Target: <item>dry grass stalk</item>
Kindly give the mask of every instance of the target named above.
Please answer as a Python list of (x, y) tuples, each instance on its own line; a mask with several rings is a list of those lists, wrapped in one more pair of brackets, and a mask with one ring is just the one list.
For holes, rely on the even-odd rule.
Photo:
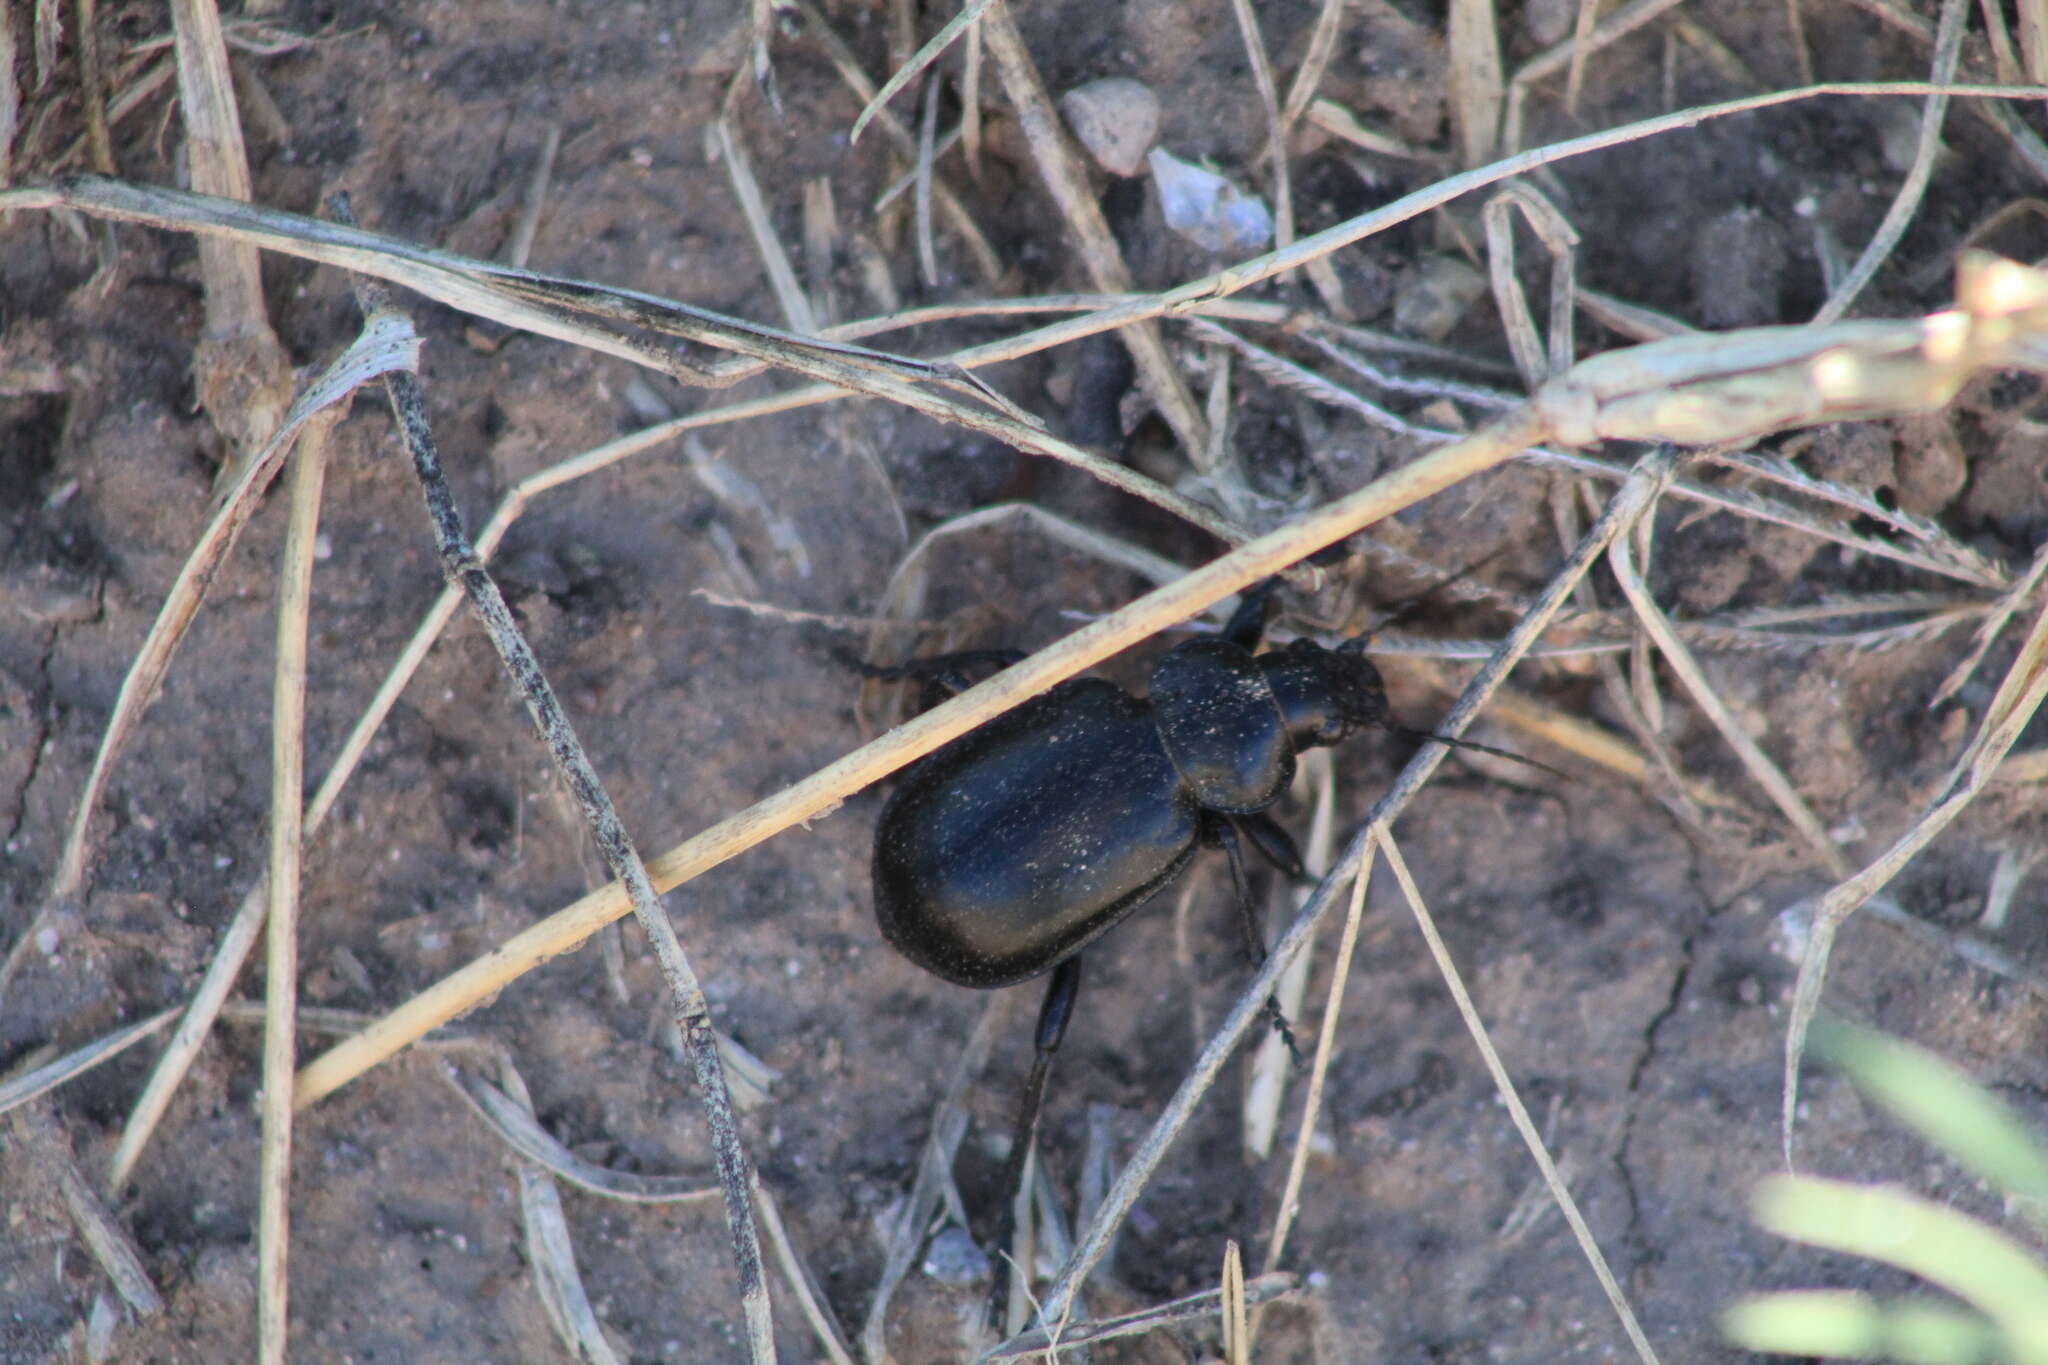
[(36, 1187), (56, 1190), (62, 1197), (75, 1228), (126, 1304), (140, 1316), (151, 1317), (163, 1312), (164, 1303), (149, 1274), (141, 1251), (120, 1221), (108, 1209), (79, 1168), (66, 1133), (43, 1102), (35, 1102), (12, 1115), (12, 1132), (22, 1151)]
[(135, 1043), (161, 1030), (179, 1012), (174, 1009), (162, 1011), (54, 1060), (39, 1063), (0, 1080), (0, 1116), (122, 1052)]
[(1330, 61), (1335, 54), (1347, 6), (1343, 0), (1322, 0), (1301, 65), (1297, 70), (1280, 117), (1283, 133), (1290, 133), (1310, 107)]
[(13, 184), (13, 149), (18, 130), (21, 103), (18, 79), (18, 53), (13, 6), (10, 1), (0, 5), (0, 190)]
[[(277, 426), (291, 396), (291, 365), (268, 323), (263, 301), (258, 252), (252, 244), (203, 238), (199, 250), (206, 319), (193, 365), (199, 398), (217, 428), (229, 439), (238, 459), (247, 459)], [(179, 89), (191, 183), (196, 192), (242, 201), (251, 199), (252, 188), (218, 9), (213, 0), (172, 0)], [(235, 459), (223, 466), (223, 481), (233, 482)]]
[[(561, 1342), (578, 1361), (594, 1365), (621, 1365), (584, 1289), (566, 1216), (548, 1168), (529, 1159), (514, 1162), (528, 1256), (535, 1269), (536, 1292)], [(497, 1067), (507, 1107), (522, 1113), (536, 1125), (531, 1097), (520, 1073), (509, 1057), (500, 1055)]]
[(892, 100), (977, 22), (993, 0), (967, 0), (939, 31), (893, 72), (880, 89), (871, 95), (855, 120), (849, 133), (849, 142), (856, 143), (869, 122)]
[[(1350, 895), (1324, 1006), (1286, 1179), (1263, 1259), (1265, 1273), (1274, 1272), (1285, 1252), (1292, 1225), (1299, 1212), (1299, 1202), (1324, 1096), (1350, 970), (1353, 965), (1366, 896), (1377, 849), (1377, 836), (1368, 836), (1355, 874), (1350, 878)], [(1263, 1314), (1254, 1314), (1247, 1335), (1255, 1344)]]
[[(467, 312), (634, 361), (690, 384), (725, 384), (738, 376), (684, 361), (673, 346), (648, 339), (642, 329), (714, 344), (823, 380), (838, 388), (868, 393), (1000, 439), (1017, 448), (1058, 458), (1234, 543), (1243, 534), (1200, 504), (1093, 452), (1049, 435), (1041, 424), (952, 364), (925, 362), (837, 343), (819, 341), (640, 294), (549, 277), (418, 247), (353, 228), (201, 196), (83, 177), (62, 187), (1, 192), (0, 207), (85, 207), (106, 216), (245, 238), (279, 251), (399, 283)], [(926, 386), (934, 385), (973, 395), (973, 403)]]
[(1450, 991), (1517, 1130), (1539, 1170), (1555, 1206), (1560, 1210), (1629, 1338), (1639, 1359), (1653, 1365), (1658, 1359), (1577, 1206), (1491, 1042), (1469, 994), (1398, 847), (1389, 833), (1383, 833), (1381, 848), (1409, 906), (1445, 984)]
[(86, 138), (90, 153), (90, 163), (96, 172), (108, 175), (118, 174), (111, 147), (104, 75), (101, 64), (96, 19), (96, 0), (78, 0), (76, 52), (80, 82), (80, 95), (87, 127)]
[[(1931, 178), (1949, 100), (1946, 90), (1938, 89), (1926, 97), (1916, 141), (1914, 159), (1882, 221), (1846, 278), (1836, 287), (1814, 317), (1815, 324), (1825, 325), (1841, 318), (1903, 237)], [(1965, 21), (1970, 11), (1969, 0), (1942, 0), (1929, 83), (1941, 88), (1953, 80), (1959, 61)]]
[(749, 160), (733, 134), (730, 114), (716, 120), (706, 132), (707, 152), (726, 166), (738, 203), (788, 327), (803, 337), (817, 334), (819, 323), (810, 303), (797, 282), (795, 272), (775, 227)]
[[(1649, 639), (1653, 640), (1668, 665), (1685, 685), (1695, 705), (1711, 721), (1722, 738), (1830, 872), (1839, 877), (1847, 872), (1846, 861), (1822, 822), (1778, 766), (1762, 750), (1709, 683), (1693, 654), (1678, 637), (1669, 619), (1651, 596), (1626, 539), (1618, 540), (1608, 551), (1610, 567)], [(1645, 668), (1637, 676), (1648, 676)]]
[(1820, 1003), (1833, 943), (1841, 925), (1959, 815), (1991, 781), (2010, 749), (2048, 695), (2048, 605), (2043, 606), (1972, 738), (1919, 817), (1883, 854), (1830, 889), (1814, 907), (1810, 934), (1800, 964), (1786, 1036), (1780, 1136), (1788, 1169), (1792, 1166), (1792, 1138), (1798, 1098), (1798, 1075), (1809, 1027)]
[[(954, 191), (941, 179), (933, 188), (937, 210), (946, 217), (947, 225), (961, 238), (985, 286), (993, 287), (1002, 277), (1005, 269), (969, 210)], [(853, 54), (821, 14), (806, 0), (798, 0), (796, 11), (803, 16), (805, 35), (822, 49), (843, 82), (858, 99), (871, 100), (876, 88)], [(875, 123), (890, 140), (892, 147), (906, 158), (915, 157), (914, 138), (897, 117), (883, 105), (875, 104)], [(978, 128), (978, 108), (972, 111)], [(974, 154), (969, 148), (970, 166)]]
[[(74, 899), (81, 886), (91, 818), (113, 763), (160, 686), (172, 656), (212, 580), (300, 429), (324, 407), (343, 401), (360, 385), (387, 367), (417, 362), (417, 335), (396, 319), (380, 319), (367, 326), (357, 341), (285, 415), (284, 424), (241, 469), (237, 485), (216, 502), (215, 514), (187, 559), (126, 677), (76, 810), (46, 902), (55, 903)], [(22, 945), (17, 944), (0, 976), (3, 990)]]
[[(996, 0), (983, 15), (982, 27), (990, 55), (1045, 184), (1074, 235), (1086, 273), (1095, 288), (1108, 292), (1129, 291), (1132, 279), (1083, 170), (1060, 127), (1058, 117), (1006, 4)], [(1141, 323), (1123, 329), (1122, 338), (1130, 349), (1145, 388), (1192, 459), (1200, 461), (1208, 448), (1207, 428), (1156, 327)]]
[[(451, 583), (459, 584), (506, 670), (516, 684), (557, 771), (574, 796), (592, 840), (626, 893), (664, 980), (672, 1018), (693, 1067), (717, 1165), (751, 1361), (764, 1365), (775, 1358), (773, 1326), (750, 1197), (751, 1169), (737, 1132), (732, 1099), (703, 990), (677, 935), (653, 889), (644, 863), (501, 593), (473, 549), (440, 463), (416, 373), (401, 369), (384, 375), (386, 392), (425, 501), (443, 570)], [(388, 290), (372, 279), (354, 282), (358, 305), (369, 318), (390, 308)], [(329, 207), (345, 225), (351, 220), (345, 198), (337, 197)]]
[(300, 870), (304, 776), (304, 730), (308, 627), (312, 572), (329, 436), (344, 410), (332, 406), (303, 429), (292, 461), (289, 518), (280, 575), (272, 721), (272, 780), (269, 846), (265, 1017), (258, 1193), (258, 1358), (279, 1365), (286, 1359), (288, 1328), (289, 1202), (292, 1144), (291, 1078), (295, 1068)]
[(1450, 114), (1462, 164), (1472, 168), (1493, 160), (1500, 145), (1503, 82), (1494, 0), (1451, 0), (1446, 37)]
[(1527, 101), (1536, 83), (1583, 63), (1593, 53), (1645, 25), (1677, 5), (1681, 0), (1634, 0), (1611, 13), (1583, 37), (1578, 32), (1525, 62), (1508, 81), (1501, 145), (1510, 154), (1520, 150)]

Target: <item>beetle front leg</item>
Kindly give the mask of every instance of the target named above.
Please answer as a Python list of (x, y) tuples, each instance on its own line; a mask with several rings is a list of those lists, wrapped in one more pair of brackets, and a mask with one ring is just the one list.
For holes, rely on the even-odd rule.
[(1273, 594), (1282, 581), (1275, 575), (1247, 588), (1223, 631), (1223, 638), (1249, 652), (1255, 652), (1262, 638)]
[(1295, 841), (1285, 828), (1266, 814), (1260, 813), (1229, 817), (1237, 832), (1247, 838), (1262, 857), (1292, 882), (1301, 883), (1307, 879), (1307, 874)]
[[(1211, 814), (1204, 822), (1203, 839), (1223, 848), (1229, 864), (1248, 959), (1255, 970), (1263, 966), (1267, 956), (1263, 940), (1262, 918), (1249, 890), (1239, 836), (1241, 831), (1265, 852), (1265, 846), (1249, 827), (1253, 820), (1264, 820), (1285, 844), (1288, 852), (1293, 854), (1292, 839), (1264, 816), (1241, 817)], [(1272, 1027), (1286, 1046), (1291, 1059), (1298, 1064), (1301, 1059), (1295, 1036), (1276, 997), (1269, 995), (1264, 1008)], [(1299, 855), (1294, 852), (1293, 863), (1299, 869)]]

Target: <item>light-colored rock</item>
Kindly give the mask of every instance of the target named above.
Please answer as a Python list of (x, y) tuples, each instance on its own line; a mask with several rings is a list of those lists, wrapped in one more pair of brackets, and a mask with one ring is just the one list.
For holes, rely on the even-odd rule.
[(1130, 177), (1140, 173), (1156, 136), (1161, 117), (1158, 97), (1144, 83), (1125, 77), (1108, 77), (1085, 83), (1068, 91), (1058, 103), (1071, 131), (1100, 166), (1116, 175)]
[(1153, 149), (1148, 158), (1166, 226), (1209, 251), (1232, 254), (1261, 251), (1273, 236), (1272, 214), (1260, 198), (1245, 194), (1223, 176), (1181, 160), (1161, 149)]

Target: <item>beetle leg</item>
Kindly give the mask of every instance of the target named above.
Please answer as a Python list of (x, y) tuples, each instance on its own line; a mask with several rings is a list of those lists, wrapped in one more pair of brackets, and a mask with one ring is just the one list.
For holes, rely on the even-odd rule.
[[(1029, 1197), (1025, 1187), (1026, 1163), (1033, 1146), (1049, 1068), (1071, 1018), (1080, 982), (1080, 957), (1075, 955), (1059, 963), (1052, 972), (1036, 1025), (1034, 1062), (1022, 1095), (1003, 1183), (1005, 1195), (996, 1243), (998, 1254), (1008, 1254), (1017, 1230), (1019, 1202)], [(988, 1305), (990, 1317), (1000, 1325), (1006, 1319), (1011, 1287), (1020, 1278), (1028, 1290), (1028, 1266), (1014, 1265), (998, 1269)]]
[[(1224, 849), (1229, 864), (1243, 931), (1246, 954), (1255, 970), (1263, 966), (1267, 956), (1263, 941), (1262, 919), (1250, 894), (1239, 836), (1242, 830), (1258, 847), (1259, 839), (1244, 827), (1244, 817), (1212, 815), (1206, 820), (1205, 837)], [(1276, 998), (1269, 995), (1264, 1008), (1272, 1027), (1286, 1045), (1291, 1059), (1298, 1064), (1300, 1055), (1294, 1034)], [(1275, 825), (1274, 832), (1286, 837)]]
[(919, 711), (928, 710), (945, 700), (969, 689), (977, 680), (970, 675), (969, 669), (988, 668), (990, 676), (1026, 658), (1026, 651), (1011, 649), (988, 649), (957, 652), (910, 660), (891, 666), (869, 664), (844, 651), (839, 652), (840, 660), (865, 678), (880, 681), (922, 681), (925, 685), (919, 700)]
[(1255, 652), (1262, 637), (1273, 594), (1280, 582), (1279, 577), (1270, 577), (1247, 589), (1241, 596), (1239, 603), (1223, 632), (1223, 638), (1249, 652)]
[(1262, 812), (1231, 818), (1238, 832), (1247, 838), (1263, 858), (1292, 881), (1298, 883), (1306, 880), (1307, 875), (1295, 841), (1285, 828)]

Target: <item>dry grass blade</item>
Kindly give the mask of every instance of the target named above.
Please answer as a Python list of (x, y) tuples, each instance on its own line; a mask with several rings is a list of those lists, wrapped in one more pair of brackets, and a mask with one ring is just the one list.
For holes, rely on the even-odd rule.
[(0, 190), (13, 184), (13, 149), (18, 128), (21, 103), (18, 79), (18, 48), (14, 30), (13, 8), (11, 4), (0, 8)]
[[(345, 401), (358, 387), (390, 369), (417, 364), (418, 338), (401, 318), (373, 318), (353, 345), (293, 404), (282, 425), (241, 469), (238, 484), (219, 504), (213, 518), (185, 562), (122, 685), (113, 714), (78, 803), (47, 899), (56, 903), (74, 898), (81, 889), (90, 821), (113, 765), (160, 685), (172, 657), (214, 577), (298, 433), (321, 409)], [(2, 991), (22, 945), (17, 944), (0, 976)]]
[(105, 80), (101, 64), (96, 17), (96, 0), (78, 0), (77, 11), (78, 16), (76, 49), (81, 101), (84, 107), (91, 164), (95, 171), (110, 175), (118, 173), (113, 156), (106, 103)]
[(932, 212), (937, 120), (942, 83), (935, 79), (926, 85), (919, 128), (916, 163), (913, 173), (914, 194), (913, 209), (915, 236), (921, 273), (927, 288), (936, 290), (940, 285)]
[(736, 198), (789, 329), (802, 336), (814, 336), (820, 325), (810, 302), (797, 282), (795, 271), (779, 237), (749, 160), (733, 134), (730, 115), (717, 119), (706, 132), (707, 149), (726, 166)]
[(1318, 98), (1308, 106), (1307, 121), (1319, 129), (1376, 154), (1407, 160), (1431, 160), (1433, 154), (1364, 125), (1351, 110), (1331, 99)]
[[(271, 249), (394, 282), (472, 314), (633, 361), (690, 384), (727, 383), (742, 372), (706, 370), (640, 334), (644, 330), (721, 346), (822, 380), (840, 389), (863, 392), (1000, 439), (1020, 449), (1058, 458), (1235, 544), (1243, 534), (1206, 508), (1116, 463), (1050, 435), (1035, 421), (951, 363), (932, 363), (804, 337), (673, 303), (650, 295), (544, 276), (412, 245), (358, 229), (238, 203), (84, 177), (57, 189), (0, 191), (0, 208), (72, 206), (106, 216), (169, 228), (249, 238)], [(912, 381), (925, 381), (973, 393), (978, 401), (970, 404)]]
[[(264, 307), (258, 251), (249, 243), (205, 239), (199, 246), (206, 321), (193, 368), (200, 402), (243, 459), (272, 431), (291, 397), (291, 364), (268, 323)], [(251, 199), (252, 187), (218, 10), (214, 0), (172, 0), (178, 82), (192, 187), (198, 192), (241, 201)], [(223, 478), (233, 479), (232, 463)]]
[(1520, 150), (1525, 105), (1534, 84), (1575, 66), (1582, 69), (1588, 56), (1645, 25), (1676, 6), (1681, 0), (1632, 0), (1607, 16), (1588, 33), (1577, 32), (1527, 61), (1508, 81), (1502, 148), (1511, 153)]
[(851, 1348), (827, 1303), (825, 1294), (806, 1264), (797, 1252), (778, 1203), (756, 1176), (753, 1187), (754, 1204), (779, 1267), (795, 1295), (799, 1307), (821, 1348), (824, 1358), (834, 1365), (853, 1365), (854, 1359)]
[(867, 125), (892, 99), (912, 82), (973, 24), (978, 20), (994, 0), (966, 0), (956, 14), (906, 62), (896, 70), (869, 100), (856, 119), (849, 133), (849, 143), (856, 143)]
[(494, 1084), (446, 1066), (441, 1073), (501, 1140), (522, 1158), (595, 1195), (622, 1202), (651, 1204), (697, 1202), (718, 1198), (718, 1186), (704, 1183), (704, 1177), (663, 1176), (613, 1170), (587, 1161), (557, 1141), (535, 1118), (529, 1104), (524, 1106)]
[[(1147, 1309), (1094, 1321), (1067, 1324), (1056, 1335), (1041, 1329), (1031, 1330), (980, 1357), (984, 1362), (1048, 1356), (1058, 1360), (1056, 1349), (1082, 1348), (1096, 1342), (1147, 1333), (1167, 1327), (1217, 1316), (1221, 1309), (1221, 1288), (1208, 1290)], [(1302, 1286), (1300, 1277), (1289, 1273), (1267, 1273), (1247, 1281), (1243, 1287), (1245, 1305), (1256, 1306), (1277, 1301), (1299, 1292)]]
[[(1288, 1172), (1264, 1258), (1265, 1272), (1274, 1272), (1283, 1256), (1294, 1220), (1299, 1212), (1299, 1202), (1335, 1046), (1336, 1031), (1355, 951), (1378, 840), (1369, 833), (1355, 876), (1351, 879), (1348, 906), (1328, 990)], [(1262, 1315), (1254, 1314), (1248, 1334), (1251, 1345), (1256, 1342)]]
[[(1004, 267), (963, 201), (941, 180), (932, 187), (938, 211), (945, 215), (949, 226), (961, 237), (985, 285), (993, 287), (1004, 275)], [(858, 98), (869, 99), (875, 87), (855, 57), (822, 15), (805, 0), (799, 0), (795, 10), (804, 17), (805, 35), (820, 46), (842, 80)], [(877, 104), (876, 124), (890, 139), (894, 147), (906, 156), (914, 156), (914, 138), (892, 112)], [(970, 90), (963, 120), (963, 138), (968, 134), (969, 116), (978, 121), (979, 114)], [(978, 44), (970, 42), (970, 53), (978, 52)], [(974, 153), (970, 143), (969, 158), (972, 166)]]
[(1383, 833), (1381, 849), (1406, 899), (1432, 955), (1520, 1136), (1536, 1163), (1555, 1205), (1559, 1208), (1629, 1338), (1640, 1361), (1654, 1363), (1658, 1359), (1547, 1150), (1544, 1143), (1489, 1038), (1459, 974), (1395, 842)]
[(522, 195), (519, 212), (502, 254), (508, 264), (521, 269), (528, 265), (532, 247), (546, 203), (562, 136), (560, 123), (549, 123), (545, 128), (535, 165)]
[(1289, 245), (1294, 240), (1294, 222), (1288, 152), (1288, 130), (1280, 109), (1277, 85), (1252, 0), (1231, 0), (1231, 10), (1239, 31), (1267, 127), (1269, 141), (1267, 151), (1273, 167), (1272, 191), (1275, 245)]
[(1343, 0), (1323, 0), (1300, 66), (1297, 70), (1280, 117), (1283, 133), (1290, 131), (1310, 107), (1330, 61), (1337, 49), (1338, 38), (1347, 6)]
[(1931, 706), (1953, 697), (1975, 672), (2012, 615), (2036, 594), (2048, 573), (2048, 543), (2037, 548), (2034, 561), (2024, 576), (1987, 611), (1971, 649), (1937, 688), (1930, 699)]
[(272, 778), (269, 843), (265, 1018), (258, 1193), (258, 1359), (280, 1365), (286, 1359), (288, 1332), (289, 1205), (293, 1114), (289, 1090), (295, 1066), (300, 872), (304, 778), (304, 728), (310, 593), (328, 442), (342, 409), (328, 408), (302, 432), (292, 464), (288, 528), (281, 561), (272, 721)]
[[(1270, 1031), (1256, 1046), (1247, 1073), (1240, 1124), (1247, 1161), (1262, 1162), (1270, 1156), (1279, 1134), (1281, 1106), (1298, 1064), (1277, 1032)], [(1335, 765), (1329, 749), (1314, 749), (1300, 755), (1297, 779), (1313, 793), (1308, 837), (1302, 849), (1303, 865), (1311, 881), (1321, 881), (1335, 852), (1336, 794)], [(1290, 1019), (1300, 1017), (1314, 961), (1313, 952), (1303, 951), (1282, 979), (1275, 995), (1282, 1017)], [(1291, 909), (1297, 913), (1309, 896), (1308, 887), (1293, 891)]]
[(985, 1066), (995, 1037), (1012, 1015), (1015, 993), (992, 995), (962, 1048), (937, 1107), (912, 1187), (889, 1229), (883, 1264), (861, 1332), (862, 1353), (872, 1363), (888, 1359), (885, 1338), (887, 1310), (893, 1295), (910, 1270), (937, 1209), (951, 1188), (953, 1160), (967, 1129), (966, 1092)]
[[(109, 1187), (122, 1187), (203, 1043), (242, 968), (266, 917), (268, 884), (260, 882), (247, 893), (221, 939), (178, 1028), (134, 1106), (110, 1164)], [(387, 368), (417, 364), (418, 339), (404, 319), (386, 313), (371, 320), (357, 340), (299, 400), (293, 411), (317, 412), (322, 404), (338, 404)], [(76, 815), (66, 857), (76, 857), (82, 873), (85, 829), (105, 773), (139, 715), (140, 702), (131, 703), (126, 682)], [(159, 618), (130, 672), (132, 680), (148, 658), (154, 675), (146, 688), (137, 685), (136, 697), (152, 696), (204, 587), (192, 590), (172, 633), (160, 639), (158, 632), (185, 594), (175, 584)], [(303, 818), (302, 834), (309, 834), (320, 825), (337, 792), (325, 788), (325, 803), (317, 795)], [(209, 579), (232, 539), (213, 550), (215, 563), (204, 571)], [(245, 478), (256, 474), (270, 462), (268, 455), (251, 467)], [(239, 497), (216, 517), (216, 524), (243, 500)], [(179, 582), (192, 577), (191, 559)], [(276, 443), (281, 453), (290, 430)], [(194, 560), (207, 543), (203, 538)]]
[(163, 1312), (164, 1303), (149, 1273), (139, 1247), (99, 1198), (78, 1167), (68, 1137), (44, 1104), (37, 1104), (13, 1114), (12, 1131), (23, 1149), (35, 1187), (57, 1189), (79, 1234), (124, 1301), (140, 1316), (149, 1317)]
[(1249, 1365), (1249, 1334), (1246, 1313), (1246, 1298), (1241, 1249), (1234, 1238), (1226, 1242), (1220, 1289), (1221, 1297), (1220, 1313), (1223, 1356), (1228, 1365)]
[(1846, 875), (1848, 865), (1821, 821), (1776, 765), (1751, 738), (1740, 721), (1719, 698), (1691, 652), (1679, 638), (1670, 621), (1651, 596), (1625, 540), (1618, 540), (1609, 550), (1610, 567), (1641, 624), (1701, 710), (1752, 777), (1768, 795), (1834, 876)]
[[(423, 495), (445, 574), (461, 587), (511, 679), (517, 684), (539, 735), (581, 811), (589, 833), (612, 875), (624, 886), (665, 983), (673, 1017), (693, 1065), (717, 1163), (751, 1359), (761, 1365), (775, 1358), (773, 1329), (749, 1194), (750, 1168), (738, 1136), (731, 1099), (703, 991), (627, 831), (501, 593), (471, 545), (440, 463), (417, 376), (408, 369), (383, 377), (394, 416)], [(371, 317), (389, 307), (387, 290), (372, 280), (355, 282), (358, 305)], [(349, 218), (346, 200), (339, 197), (329, 205), (339, 219)]]
[[(982, 22), (988, 50), (1046, 186), (1075, 237), (1085, 271), (1095, 289), (1121, 293), (1132, 288), (1130, 273), (1083, 171), (1061, 131), (1055, 111), (1006, 4), (991, 3)], [(1177, 367), (1172, 363), (1158, 329), (1146, 321), (1124, 328), (1123, 334), (1146, 390), (1192, 459), (1200, 460), (1209, 447), (1206, 426)]]
[(2048, 606), (2043, 606), (1971, 740), (1919, 818), (1878, 858), (1828, 891), (1814, 908), (1811, 930), (1800, 966), (1787, 1028), (1781, 1114), (1781, 1139), (1787, 1168), (1792, 1167), (1792, 1137), (1798, 1097), (1798, 1073), (1808, 1031), (1823, 993), (1832, 945), (1841, 925), (1944, 829), (1981, 793), (2048, 694)]
[(1834, 505), (1918, 541), (1926, 553), (1937, 556), (1955, 566), (1953, 575), (1984, 584), (2009, 582), (2009, 572), (1946, 530), (1936, 520), (1887, 506), (1869, 491), (1807, 474), (1783, 458), (1754, 450), (1738, 452), (1715, 452), (1707, 458), (1754, 477)]
[[(1927, 96), (1921, 117), (1912, 165), (1880, 224), (1846, 278), (1833, 291), (1812, 320), (1817, 324), (1832, 323), (1843, 316), (1901, 240), (1927, 188), (1938, 152), (1949, 99), (1946, 91), (1938, 88)], [(1969, 0), (1942, 0), (1929, 82), (1941, 88), (1953, 80), (1959, 60), (1965, 22), (1970, 10)]]
[(118, 1055), (137, 1042), (160, 1031), (179, 1011), (165, 1010), (17, 1076), (0, 1081), (0, 1116)]
[[(1575, 296), (1575, 252), (1580, 237), (1549, 199), (1527, 182), (1511, 182), (1490, 199), (1482, 212), (1488, 245), (1488, 263), (1492, 287), (1516, 363), (1527, 387), (1533, 391), (1542, 381), (1569, 368), (1574, 354), (1573, 311)], [(1551, 254), (1551, 304), (1547, 321), (1548, 347), (1539, 336), (1515, 271), (1515, 242), (1511, 211), (1518, 210)]]
[(1469, 167), (1483, 165), (1495, 156), (1500, 143), (1503, 82), (1499, 40), (1493, 0), (1453, 0), (1449, 7), (1446, 42), (1451, 121), (1463, 164)]
[[(1885, 507), (1866, 492), (1809, 476), (1789, 465), (1749, 453), (1721, 454), (1721, 461), (1754, 476), (1877, 519), (1911, 536), (1917, 544), (1891, 537), (1860, 533), (1846, 520), (1819, 516), (1808, 510), (1746, 489), (1681, 480), (1673, 484), (1672, 495), (1752, 519), (1793, 529), (1879, 558), (1890, 559), (1980, 587), (2002, 590), (2010, 583), (2010, 574), (1929, 520)], [(1197, 317), (1189, 325), (1198, 336), (1226, 342), (1268, 381), (1354, 413), (1393, 433), (1420, 440), (1453, 441), (1459, 433), (1420, 426), (1305, 367), (1250, 342), (1224, 327)], [(1504, 394), (1441, 381), (1414, 382), (1385, 374), (1311, 335), (1302, 339), (1348, 368), (1396, 392), (1437, 392), (1485, 407), (1507, 406), (1510, 401)], [(1626, 476), (1627, 465), (1590, 452), (1531, 446), (1521, 457), (1615, 480)]]
[(2040, 81), (2048, 78), (2048, 14), (2038, 0), (2021, 0), (2017, 7), (2019, 21), (2021, 53), (2028, 79)]
[[(518, 1161), (516, 1167), (527, 1253), (535, 1269), (536, 1289), (545, 1310), (564, 1346), (580, 1361), (593, 1365), (621, 1365), (590, 1303), (581, 1278), (560, 1197), (546, 1169), (530, 1161)], [(497, 1067), (507, 1089), (498, 1093), (507, 1107), (521, 1111), (532, 1122), (532, 1099), (517, 1069), (507, 1056), (500, 1055)]]

